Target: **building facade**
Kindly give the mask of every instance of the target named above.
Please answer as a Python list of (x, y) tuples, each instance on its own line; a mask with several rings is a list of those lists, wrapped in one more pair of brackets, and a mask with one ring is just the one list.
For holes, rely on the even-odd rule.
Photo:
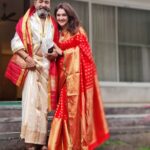
[[(78, 14), (82, 24), (87, 32), (97, 67), (103, 98), (106, 105), (125, 105), (123, 104), (130, 105), (147, 105), (150, 101), (150, 4), (149, 0), (125, 0), (127, 1), (119, 0), (65, 0), (73, 5), (76, 10)], [(51, 0), (52, 4), (52, 13), (54, 7), (60, 2), (65, 1), (63, 0)], [(29, 4), (32, 4), (32, 0), (28, 1), (22, 1), (23, 9), (28, 7)], [(1, 61), (2, 65), (7, 62), (7, 61)], [(5, 89), (8, 86), (5, 83)], [(4, 89), (1, 85), (0, 89)], [(1, 82), (3, 77), (1, 75)], [(18, 1), (16, 0), (16, 4)]]

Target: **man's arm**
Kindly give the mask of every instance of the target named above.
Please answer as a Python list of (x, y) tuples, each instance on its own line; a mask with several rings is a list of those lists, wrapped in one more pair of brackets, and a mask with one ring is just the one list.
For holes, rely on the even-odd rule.
[(35, 62), (32, 57), (29, 56), (24, 49), (21, 49), (16, 52), (16, 53), (22, 57), (26, 62), (27, 64), (27, 68), (31, 68), (35, 67), (36, 63), (35, 65)]
[(20, 38), (16, 32), (15, 35), (11, 42), (11, 46), (13, 53), (16, 53), (26, 61), (27, 65), (28, 68), (32, 68), (35, 67), (35, 63), (33, 59), (30, 57), (25, 49), (25, 48)]

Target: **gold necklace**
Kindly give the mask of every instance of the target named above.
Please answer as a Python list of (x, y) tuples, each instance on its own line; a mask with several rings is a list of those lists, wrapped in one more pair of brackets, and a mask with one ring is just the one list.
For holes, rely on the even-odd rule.
[(67, 31), (61, 31), (60, 36), (60, 40), (61, 42), (66, 40), (70, 37), (70, 33)]

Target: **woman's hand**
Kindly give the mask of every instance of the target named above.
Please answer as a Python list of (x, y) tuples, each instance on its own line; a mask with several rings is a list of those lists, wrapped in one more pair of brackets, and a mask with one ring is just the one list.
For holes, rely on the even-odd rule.
[(54, 43), (54, 51), (56, 51), (59, 56), (62, 56), (63, 55), (63, 51)]
[(58, 56), (57, 52), (56, 52), (54, 49), (52, 53), (47, 53), (46, 56), (50, 61), (55, 60)]

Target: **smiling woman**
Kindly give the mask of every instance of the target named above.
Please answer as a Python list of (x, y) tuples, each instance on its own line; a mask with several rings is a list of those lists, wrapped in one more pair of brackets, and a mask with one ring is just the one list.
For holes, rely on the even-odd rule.
[(65, 26), (66, 26), (68, 21), (68, 17), (65, 11), (63, 10), (65, 9), (59, 9), (56, 16), (57, 17), (57, 21), (59, 25), (60, 26), (65, 28)]
[(80, 24), (78, 17), (75, 11), (72, 6), (68, 3), (64, 2), (57, 5), (54, 12), (54, 15), (58, 24), (60, 33), (59, 44), (60, 47), (63, 52), (63, 56), (57, 59), (58, 81), (58, 102), (56, 111), (53, 120), (51, 127), (48, 146), (48, 150), (65, 150), (69, 149), (80, 150), (87, 149), (92, 150), (106, 141), (109, 137), (109, 132), (106, 121), (103, 107), (101, 94), (99, 90), (97, 75), (96, 67), (93, 58), (91, 49), (85, 32), (83, 28)]

